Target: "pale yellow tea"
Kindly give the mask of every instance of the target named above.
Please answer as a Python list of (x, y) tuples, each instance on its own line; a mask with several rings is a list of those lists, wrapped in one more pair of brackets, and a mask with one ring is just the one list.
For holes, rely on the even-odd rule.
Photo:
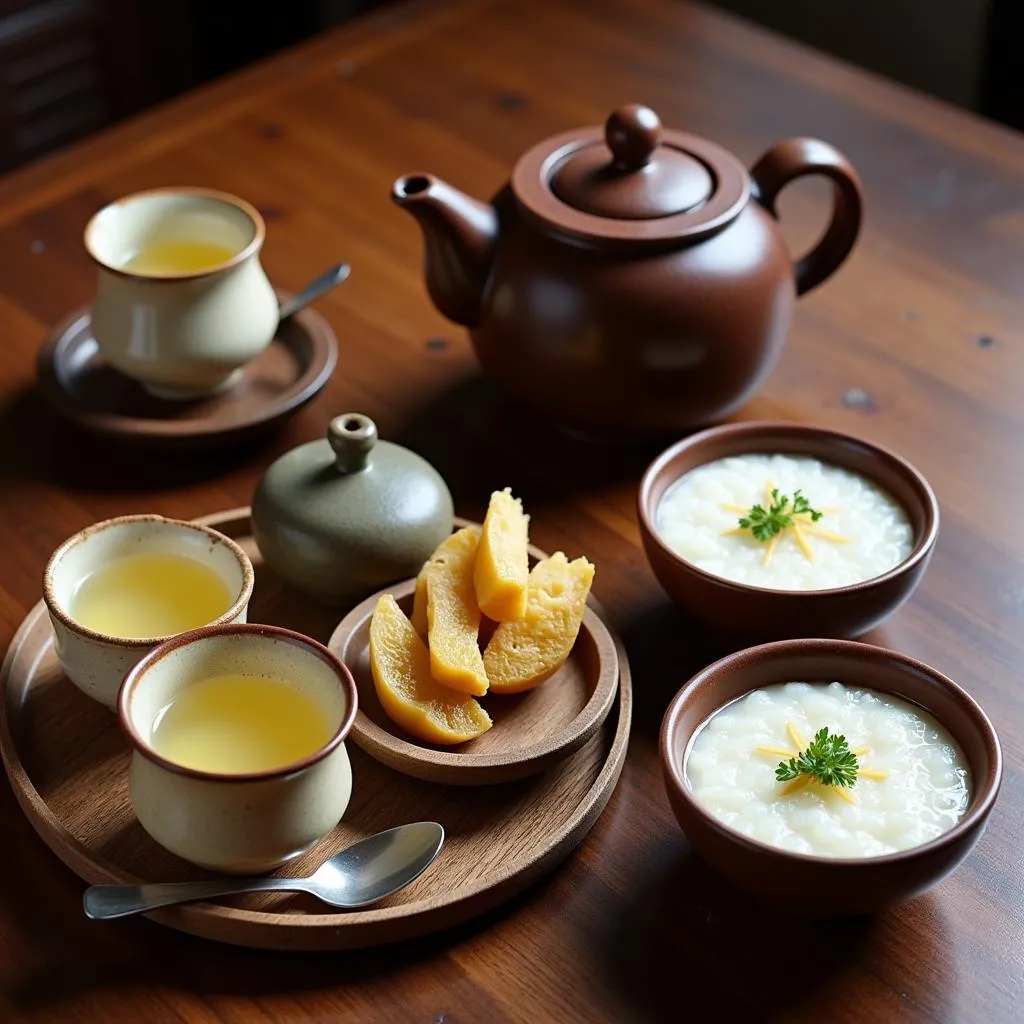
[(71, 603), (71, 617), (86, 628), (122, 638), (139, 639), (172, 635), (205, 625), (220, 617), (230, 608), (235, 596), (217, 573), (207, 566), (191, 558), (175, 554), (139, 553), (114, 559), (91, 574), (80, 584)]
[(263, 676), (224, 675), (206, 679), (185, 688), (156, 716), (151, 745), (162, 757), (182, 766), (217, 774), (243, 774), (274, 770), (302, 760), (326, 745), (333, 733), (329, 719), (317, 702), (285, 681)]
[(204, 272), (225, 263), (236, 255), (236, 251), (220, 244), (202, 241), (156, 241), (135, 252), (124, 265), (125, 270), (141, 275), (156, 276)]

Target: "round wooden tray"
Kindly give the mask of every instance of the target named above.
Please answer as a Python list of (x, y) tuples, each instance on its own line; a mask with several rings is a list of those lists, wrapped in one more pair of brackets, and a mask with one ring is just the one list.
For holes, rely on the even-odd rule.
[[(308, 306), (281, 324), (269, 348), (243, 367), (240, 380), (221, 394), (189, 401), (160, 399), (104, 362), (92, 333), (88, 307), (76, 310), (56, 326), (37, 354), (37, 380), (42, 395), (63, 416), (87, 431), (127, 443), (166, 448), (189, 448), (234, 442), (269, 428), (298, 411), (324, 387), (337, 363), (337, 343), (331, 327), (321, 315)], [(282, 302), (291, 295), (277, 291)]]
[[(626, 754), (632, 703), (631, 681), (626, 653), (616, 638), (620, 675), (617, 701), (608, 718), (584, 746), (545, 773), (503, 785), (455, 790), (396, 773), (350, 743), (355, 788), (345, 819), (321, 845), (284, 869), (290, 874), (308, 874), (333, 852), (371, 833), (413, 820), (432, 819), (442, 823), (449, 838), (434, 864), (409, 887), (368, 910), (325, 913), (324, 905), (303, 894), (264, 894), (168, 908), (147, 915), (164, 925), (216, 940), (248, 946), (283, 949), (342, 949), (382, 944), (422, 935), (464, 921), (509, 899), (567, 856), (595, 823), (617, 783)], [(48, 615), (40, 601), (22, 623), (0, 668), (0, 752), (19, 804), (47, 845), (87, 883), (185, 880), (212, 877), (160, 848), (139, 826), (129, 802), (126, 773), (129, 750), (112, 713), (77, 690), (59, 671)], [(337, 623), (338, 612), (296, 594), (265, 569), (250, 533), (249, 509), (238, 509), (201, 519), (237, 540), (252, 559), (257, 573), (249, 620), (285, 625), (326, 643)]]
[[(478, 698), (493, 719), (493, 727), (477, 739), (454, 747), (437, 747), (417, 741), (389, 719), (378, 701), (369, 664), (369, 625), (379, 595), (391, 592), (407, 615), (411, 614), (415, 579), (386, 588), (364, 601), (343, 619), (329, 641), (328, 647), (351, 669), (359, 692), (359, 710), (350, 735), (353, 742), (381, 762), (402, 773), (428, 781), (459, 785), (493, 784), (516, 780), (545, 770), (580, 747), (595, 733), (614, 705), (619, 674), (615, 640), (593, 607), (587, 607), (577, 641), (566, 663), (540, 687), (521, 694)], [(546, 557), (543, 552), (533, 549), (534, 559)]]

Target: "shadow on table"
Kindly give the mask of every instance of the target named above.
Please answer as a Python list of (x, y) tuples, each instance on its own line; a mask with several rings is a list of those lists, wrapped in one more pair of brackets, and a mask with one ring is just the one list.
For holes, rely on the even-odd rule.
[[(885, 974), (900, 975), (901, 964), (878, 968), (869, 954), (873, 947), (891, 949), (893, 924), (901, 928), (908, 913), (927, 922), (913, 929), (915, 962), (943, 962), (948, 938), (941, 913), (935, 911), (935, 897), (924, 896), (883, 916), (813, 921), (761, 907), (716, 874), (692, 850), (684, 836), (673, 829), (673, 835), (647, 843), (630, 866), (637, 887), (602, 920), (609, 933), (595, 943), (607, 953), (605, 973), (626, 1004), (636, 1008), (637, 1019), (657, 1021), (700, 1020), (769, 1020), (793, 1015), (815, 1019), (836, 1005), (837, 995), (849, 990), (851, 1001), (862, 1000), (870, 962), (871, 985), (891, 985)], [(713, 661), (745, 646), (734, 638), (713, 635), (665, 598), (637, 610), (621, 629), (634, 676), (633, 736), (656, 744), (667, 705), (692, 676)], [(898, 650), (899, 622), (868, 633), (860, 641)], [(956, 986), (955, 975), (929, 975), (930, 998), (941, 1007), (946, 989)]]
[[(597, 438), (570, 430), (507, 398), (491, 381), (477, 372), (432, 395), (387, 439), (411, 447), (431, 462), (447, 480), (461, 514), (481, 518), (492, 490), (510, 486), (535, 513), (546, 504), (618, 483), (638, 480), (646, 466), (669, 440), (636, 442), (621, 438)], [(51, 409), (33, 386), (16, 391), (0, 408), (0, 477), (43, 481), (77, 491), (166, 488), (209, 480), (236, 468), (271, 447), (284, 426), (213, 448), (163, 449), (148, 443), (137, 446), (91, 434), (66, 421)]]
[(44, 482), (76, 492), (162, 490), (214, 479), (245, 464), (273, 441), (274, 433), (270, 432), (215, 448), (201, 448), (179, 451), (129, 445), (89, 433), (64, 420), (51, 410), (33, 386), (14, 393), (0, 408), (0, 479)]
[(394, 440), (413, 448), (428, 460), (444, 475), (462, 515), (481, 518), (491, 491), (510, 486), (534, 515), (546, 504), (629, 481), (638, 481), (647, 465), (667, 441), (633, 441), (617, 436), (601, 438), (572, 430), (507, 397), (491, 380), (476, 372), (433, 396), (407, 420)]
[[(886, 970), (879, 975), (871, 964), (870, 948), (882, 946), (883, 934), (892, 928), (891, 914), (906, 914), (905, 907), (877, 917), (818, 920), (800, 918), (760, 907), (720, 878), (679, 839), (673, 841), (679, 853), (659, 852), (656, 869), (646, 870), (642, 888), (623, 914), (607, 921), (611, 931), (602, 946), (609, 956), (604, 966), (610, 983), (636, 1011), (638, 1019), (657, 1021), (700, 1020), (774, 1020), (795, 1015), (803, 1019), (825, 1018), (849, 990), (851, 1001), (864, 1003), (865, 973), (873, 974), (869, 986), (887, 985)], [(947, 939), (940, 914), (928, 913), (929, 895), (908, 904), (928, 918), (931, 927), (915, 929), (913, 959), (924, 964), (941, 960)], [(931, 977), (940, 988), (955, 986), (955, 977)], [(939, 1006), (945, 1001), (943, 990), (930, 994)]]
[(632, 673), (635, 681), (632, 732), (641, 732), (656, 740), (659, 734), (662, 718), (670, 701), (695, 673), (712, 662), (738, 648), (736, 641), (712, 635), (692, 618), (666, 599), (641, 610), (621, 627), (622, 637), (628, 653)]
[[(640, 682), (634, 688), (633, 730), (657, 739), (662, 719), (670, 701), (692, 676), (713, 662), (748, 645), (736, 638), (713, 633), (665, 598), (640, 610), (621, 627), (634, 678)], [(901, 649), (891, 627), (883, 626), (858, 639), (876, 646)]]
[[(558, 876), (556, 870), (507, 903), (468, 922), (421, 938), (369, 949), (288, 952), (232, 946), (181, 933), (141, 919), (104, 922), (89, 921), (78, 910), (82, 883), (61, 868), (59, 890), (44, 902), (32, 886), (9, 887), (0, 897), (5, 914), (18, 920), (20, 933), (32, 936), (34, 969), (7, 988), (7, 997), (16, 1012), (30, 1014), (68, 1005), (95, 990), (125, 986), (154, 986), (206, 996), (226, 995), (267, 996), (372, 983), (433, 960), (450, 948), (496, 926), (523, 905), (541, 897)], [(402, 991), (395, 988), (396, 1014), (401, 1012)]]

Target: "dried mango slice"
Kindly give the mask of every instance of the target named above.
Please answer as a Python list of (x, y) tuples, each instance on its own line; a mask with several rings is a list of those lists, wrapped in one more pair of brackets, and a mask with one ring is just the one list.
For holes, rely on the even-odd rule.
[(370, 666), (378, 699), (389, 718), (418, 739), (440, 745), (454, 745), (475, 738), (490, 729), (492, 724), (487, 712), (473, 698), (438, 684), (431, 676), (430, 659), (426, 646), (391, 594), (385, 594), (378, 600), (370, 624)]
[(570, 562), (562, 551), (536, 564), (529, 576), (526, 614), (521, 620), (501, 623), (488, 644), (483, 659), (492, 693), (515, 693), (534, 688), (549, 678), (566, 660), (577, 638), (595, 571), (594, 565), (582, 557)]
[(474, 564), (479, 542), (479, 532), (472, 528), (464, 528), (453, 534), (437, 548), (425, 567), (426, 610), (428, 642), (433, 677), (442, 685), (479, 697), (488, 691), (488, 683), (478, 643), (481, 615), (477, 605), (473, 577)]
[(477, 599), (481, 613), (496, 621), (515, 621), (524, 617), (527, 605), (528, 557), (527, 549), (529, 516), (524, 514), (521, 501), (512, 496), (510, 488), (492, 493), (484, 522), (474, 568), (474, 580)]

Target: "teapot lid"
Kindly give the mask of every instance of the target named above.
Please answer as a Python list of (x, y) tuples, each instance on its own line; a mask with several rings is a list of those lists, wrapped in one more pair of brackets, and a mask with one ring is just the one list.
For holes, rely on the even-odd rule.
[(681, 149), (661, 144), (662, 124), (654, 111), (637, 103), (617, 108), (607, 120), (603, 140), (579, 148), (556, 166), (551, 176), (551, 187), (555, 195), (574, 208), (600, 216), (619, 219), (645, 219), (669, 216), (689, 210), (706, 200), (714, 188), (713, 178), (707, 167), (698, 159)]
[(561, 232), (589, 241), (629, 243), (694, 239), (713, 233), (734, 218), (749, 200), (750, 186), (746, 170), (730, 152), (698, 136), (663, 129), (656, 112), (637, 103), (616, 108), (603, 126), (572, 131), (549, 139), (527, 152), (516, 165), (511, 184), (517, 199), (534, 215)]

